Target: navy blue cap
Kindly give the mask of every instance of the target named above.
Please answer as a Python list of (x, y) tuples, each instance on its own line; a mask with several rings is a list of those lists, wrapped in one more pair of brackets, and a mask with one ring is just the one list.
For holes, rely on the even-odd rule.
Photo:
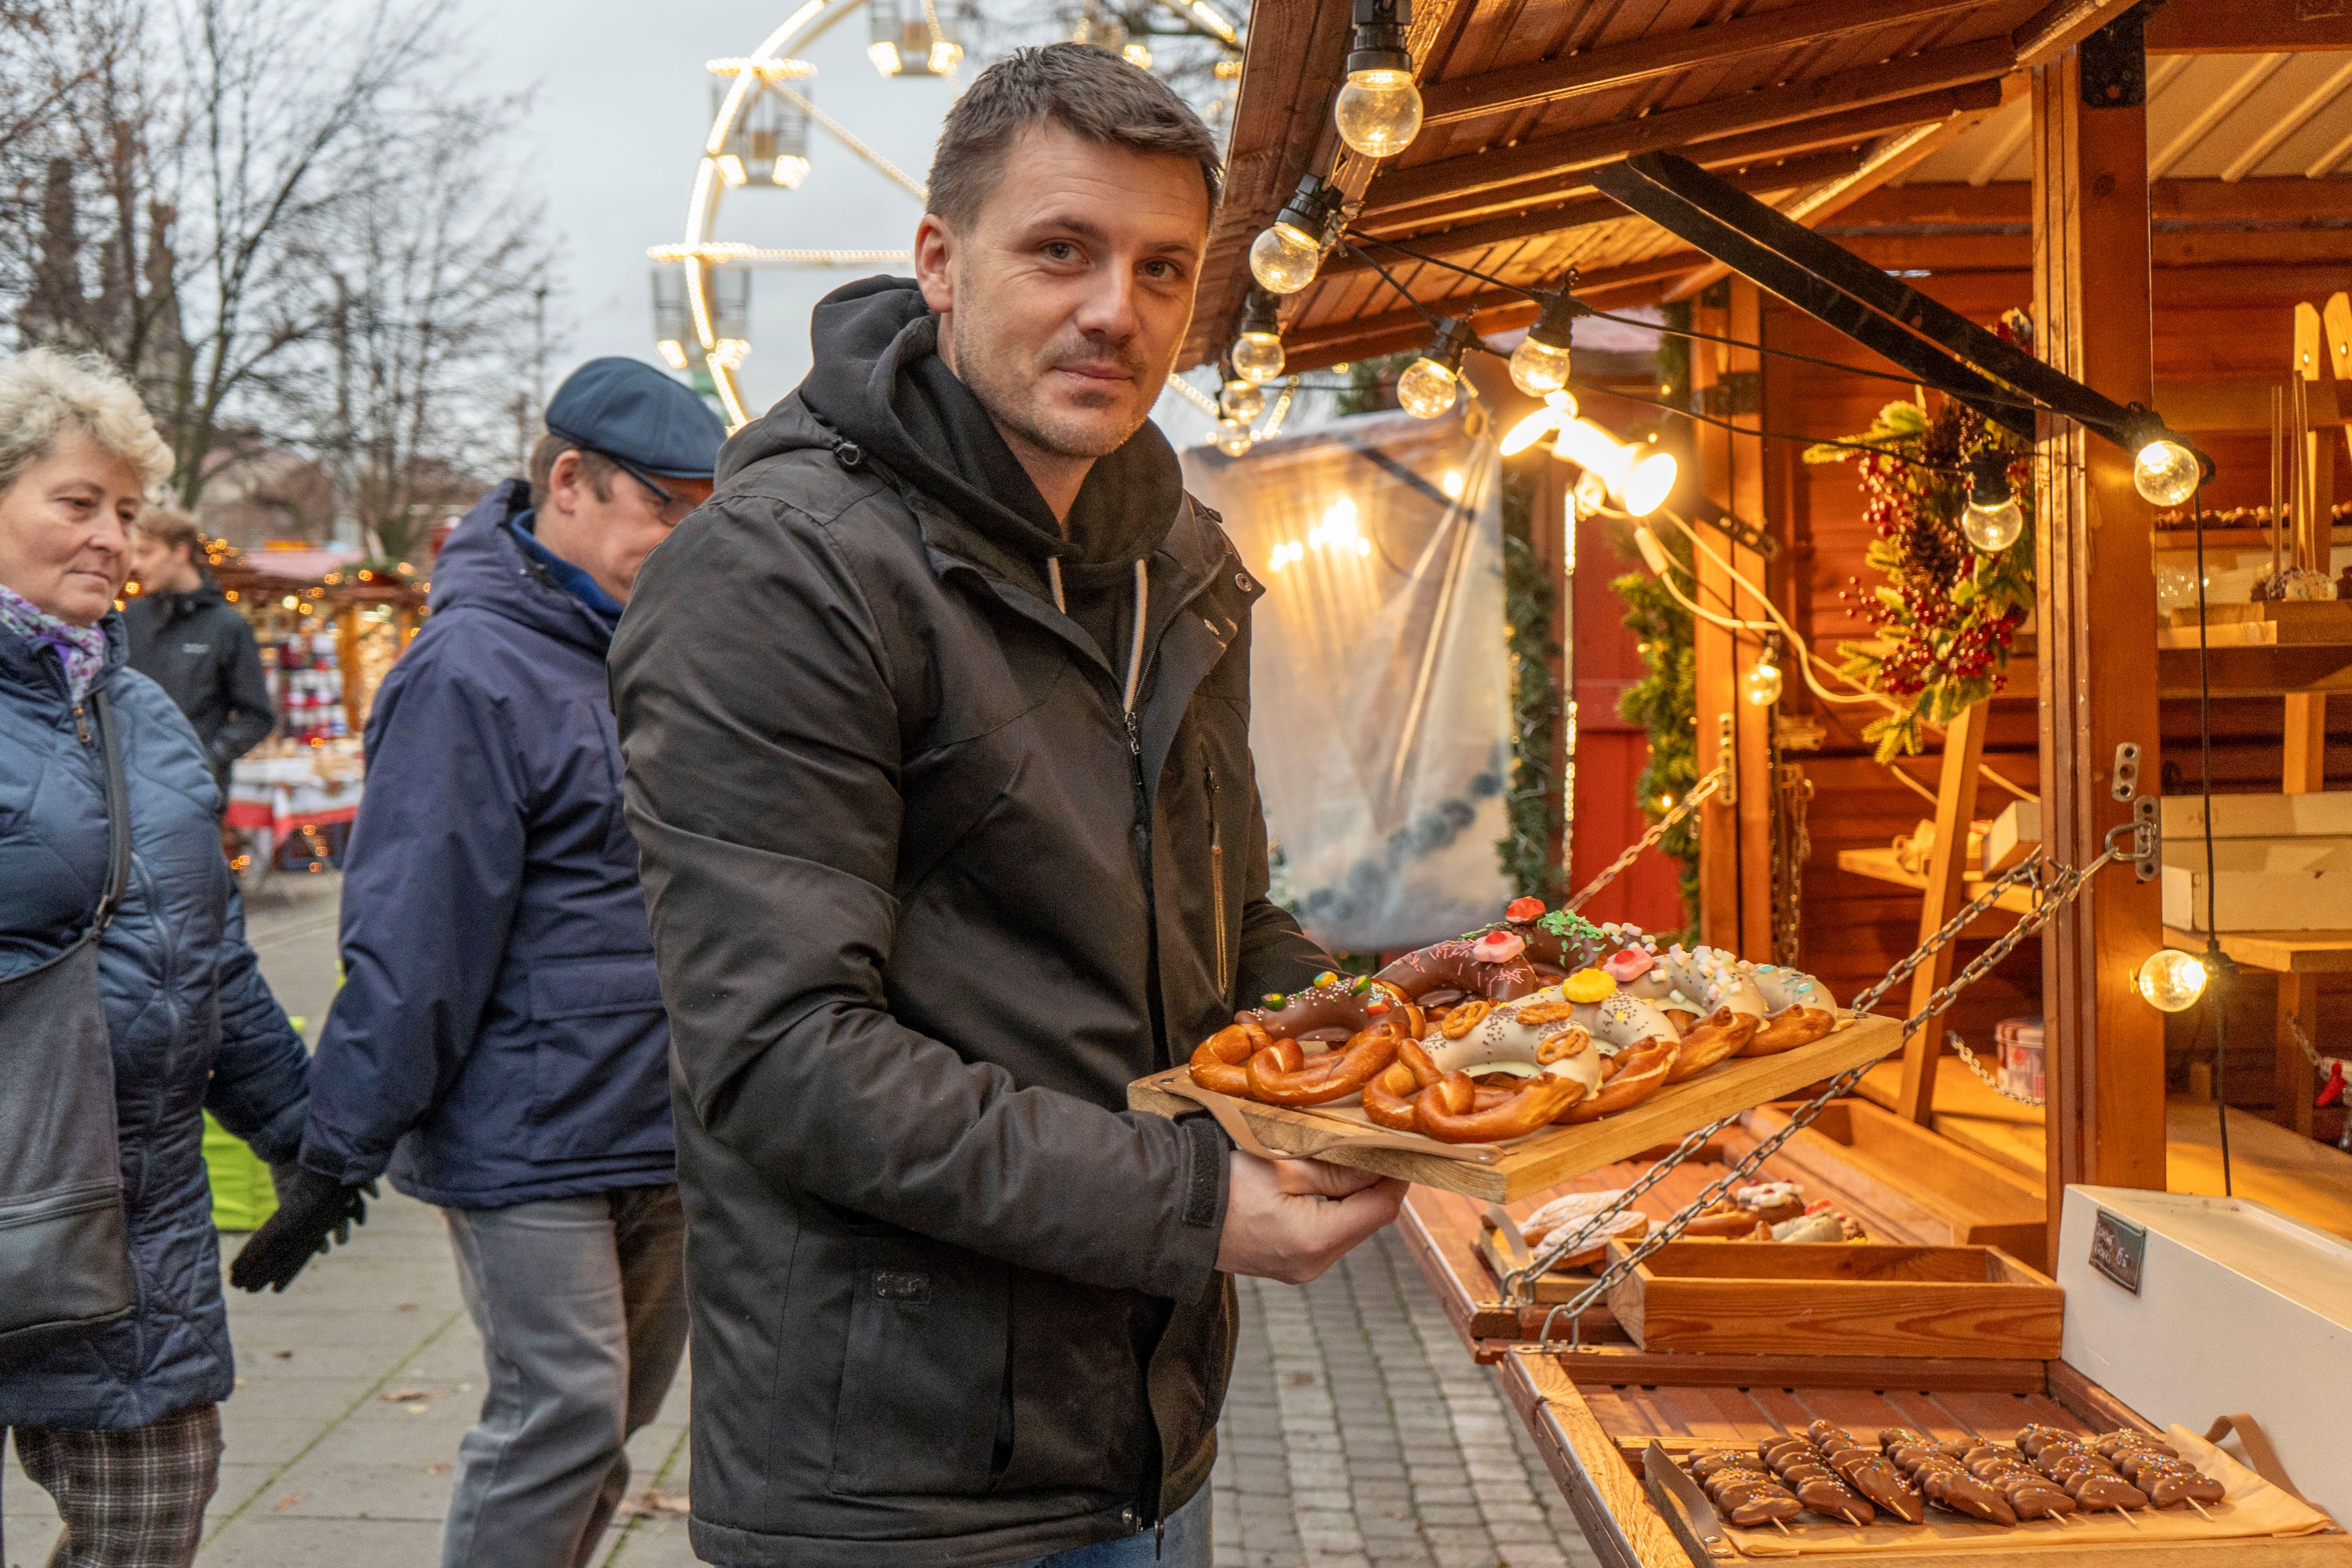
[(613, 355), (592, 360), (572, 373), (560, 386), (545, 410), (547, 429), (579, 447), (598, 452), (641, 476), (709, 479), (714, 478), (718, 456), (727, 436), (722, 423), (696, 393), (647, 363)]

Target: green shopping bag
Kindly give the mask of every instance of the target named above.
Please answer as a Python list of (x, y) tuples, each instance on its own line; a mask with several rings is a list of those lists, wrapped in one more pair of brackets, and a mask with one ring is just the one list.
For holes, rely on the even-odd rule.
[(207, 1111), (204, 1115), (203, 1152), (207, 1168), (213, 1201), (213, 1218), (216, 1227), (226, 1231), (251, 1231), (260, 1226), (278, 1208), (268, 1166), (245, 1142), (224, 1129)]

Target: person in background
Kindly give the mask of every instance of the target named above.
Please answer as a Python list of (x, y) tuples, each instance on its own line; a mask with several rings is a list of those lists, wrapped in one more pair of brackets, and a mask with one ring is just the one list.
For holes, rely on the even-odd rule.
[(586, 363), (556, 391), (528, 482), (505, 480), (464, 518), (438, 555), (427, 623), (380, 688), (365, 732), (366, 786), (345, 862), (341, 952), (347, 978), (324, 1026), (311, 1079), (311, 1112), (289, 1203), (247, 1245), (231, 1275), (240, 1288), (283, 1287), (305, 1263), (351, 1190), (387, 1169), (396, 1188), (445, 1210), (465, 1299), (485, 1344), (488, 1385), (479, 1422), (462, 1441), (442, 1549), (447, 1568), (567, 1568), (586, 1563), (626, 1489), (625, 1438), (655, 1415), (675, 1374), (687, 1333), (665, 1017), (633, 839), (623, 816), (618, 745), (606, 689), (605, 649), (647, 556), (709, 491), (724, 429), (695, 394), (648, 364), (609, 357)]
[[(0, 1358), (0, 1433), (11, 1428), (25, 1470), (57, 1500), (67, 1531), (50, 1562), (64, 1568), (180, 1568), (193, 1561), (223, 1453), (218, 1405), (236, 1384), (202, 1148), (204, 1110), (271, 1161), (290, 1162), (299, 1149), (305, 1111), (306, 1052), (260, 975), (233, 878), (219, 850), (217, 787), (210, 756), (167, 694), (128, 665), (123, 619), (112, 606), (127, 578), (143, 490), (167, 476), (173, 461), (133, 390), (102, 362), (36, 350), (0, 363), (0, 984), (34, 970), (74, 943), (90, 922), (109, 878), (110, 841), (103, 760), (89, 695), (105, 691), (123, 765), (135, 872), (100, 941), (99, 981), (111, 1060), (137, 1309), (99, 1331), (26, 1356)], [(344, 1196), (335, 1225), (358, 1217), (356, 1194)], [(15, 1089), (0, 1070), (0, 1099)]]
[(946, 117), (914, 246), (917, 279), (871, 278), (835, 291), (814, 312), (812, 370), (798, 390), (728, 443), (721, 489), (651, 562), (611, 658), (630, 801), (676, 1040), (679, 1176), (688, 1202), (695, 1355), (691, 1541), (705, 1560), (751, 1568), (1207, 1567), (1216, 1422), (1230, 1367), (1236, 1272), (1305, 1282), (1395, 1216), (1403, 1184), (1363, 1172), (1238, 1152), (1206, 1116), (1174, 1121), (1127, 1110), (1128, 1084), (1184, 1058), (1255, 997), (1306, 987), (1331, 961), (1268, 896), (1268, 852), (1249, 747), (1251, 613), (1261, 588), (1211, 514), (1184, 495), (1177, 456), (1148, 417), (1184, 340), (1220, 181), (1215, 138), (1166, 84), (1098, 48), (1022, 49), (980, 73)]
[(142, 591), (124, 610), (131, 668), (160, 684), (193, 724), (226, 801), (231, 764), (268, 737), (277, 720), (254, 633), (205, 569), (202, 537), (194, 518), (176, 510), (160, 509), (142, 513), (132, 532), (131, 568)]

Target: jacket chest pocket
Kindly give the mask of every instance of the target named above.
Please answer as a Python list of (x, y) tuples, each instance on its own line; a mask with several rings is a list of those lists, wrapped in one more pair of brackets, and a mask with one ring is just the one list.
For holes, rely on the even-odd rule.
[(918, 1238), (862, 1236), (856, 1238), (856, 1266), (833, 1436), (832, 1488), (849, 1495), (982, 1495), (1009, 1460), (1012, 1438), (1009, 1370), (1009, 1273), (1007, 1265)]

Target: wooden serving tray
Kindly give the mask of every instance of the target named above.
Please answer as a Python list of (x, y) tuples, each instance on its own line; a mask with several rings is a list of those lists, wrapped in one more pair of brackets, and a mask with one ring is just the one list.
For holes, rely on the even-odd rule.
[[(1507, 1144), (1458, 1146), (1378, 1129), (1356, 1105), (1294, 1109), (1226, 1099), (1262, 1145), (1282, 1154), (1346, 1164), (1495, 1202), (1509, 1202), (1679, 1139), (1707, 1124), (1895, 1053), (1901, 1046), (1901, 1023), (1888, 1017), (1847, 1016), (1835, 1031), (1820, 1040), (1775, 1056), (1733, 1058), (1615, 1115), (1582, 1126), (1555, 1127)], [(1171, 1117), (1202, 1109), (1186, 1068), (1179, 1068), (1129, 1085), (1129, 1108)], [(1356, 1145), (1367, 1136), (1379, 1138), (1378, 1145)]]
[(1643, 1456), (1654, 1442), (1675, 1457), (1701, 1447), (1753, 1447), (1759, 1438), (1802, 1428), (1823, 1416), (1870, 1440), (1882, 1426), (1908, 1426), (1939, 1438), (2006, 1437), (2030, 1421), (2084, 1433), (2149, 1425), (2063, 1362), (2051, 1362), (2044, 1388), (2005, 1394), (1957, 1387), (1924, 1362), (1918, 1377), (1859, 1387), (1738, 1379), (1710, 1386), (1592, 1381), (1574, 1369), (1579, 1354), (1528, 1344), (1504, 1357), (1497, 1368), (1507, 1394), (1582, 1525), (1598, 1561), (1609, 1568), (1717, 1568), (1769, 1558), (1789, 1568), (1790, 1556), (1813, 1556), (1827, 1568), (2079, 1568), (2082, 1563), (2128, 1563), (2133, 1568), (2352, 1568), (2352, 1539), (2339, 1531), (2299, 1536), (2248, 1535), (2235, 1493), (2209, 1523), (2179, 1509), (2134, 1514), (2138, 1528), (2114, 1518), (2068, 1528), (2042, 1521), (2007, 1530), (1933, 1515), (1927, 1528), (1876, 1522), (1858, 1529), (1802, 1515), (1786, 1538), (1769, 1531), (1703, 1534), (1670, 1495), (1644, 1484)]
[[(2055, 1359), (2060, 1353), (2064, 1291), (2051, 1279), (1995, 1247), (1780, 1243), (1695, 1240), (1668, 1243), (1652, 1254), (1608, 1293), (1612, 1311), (1628, 1335), (1646, 1351), (1906, 1356), (1977, 1359)], [(1628, 1249), (1612, 1243), (1612, 1263)]]

